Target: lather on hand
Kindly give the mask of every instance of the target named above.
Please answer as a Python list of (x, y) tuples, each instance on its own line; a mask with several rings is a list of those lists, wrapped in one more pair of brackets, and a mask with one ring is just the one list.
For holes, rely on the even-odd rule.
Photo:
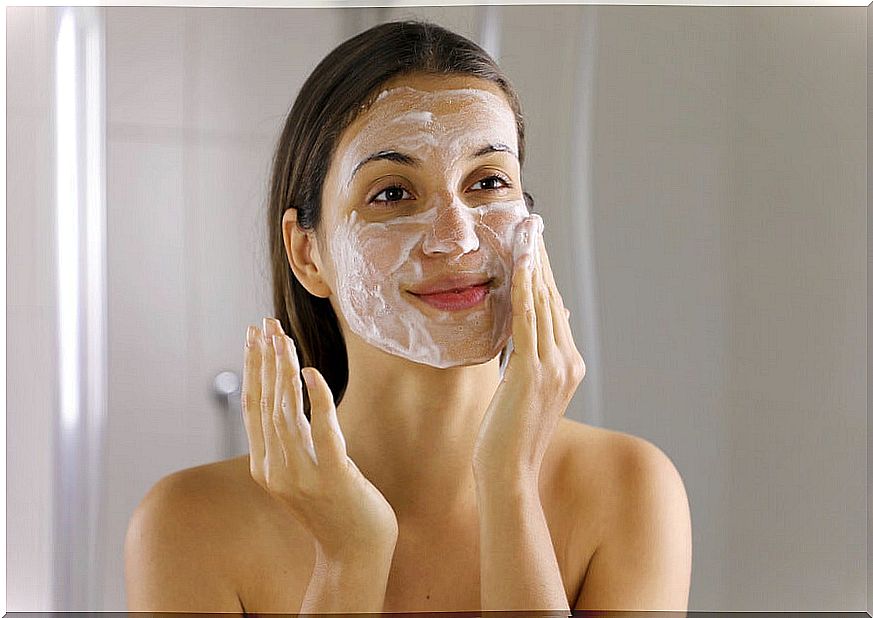
[[(300, 611), (307, 613), (328, 613), (358, 611), (378, 612), (382, 609), (388, 572), (398, 536), (398, 526), (395, 513), (380, 491), (364, 476), (347, 454), (332, 395), (324, 378), (315, 368), (307, 367), (301, 372), (292, 339), (283, 334), (279, 321), (269, 318), (264, 320), (264, 335), (252, 325), (247, 333), (242, 401), (244, 422), (250, 446), (250, 472), (253, 479), (298, 520), (316, 539), (316, 558), (310, 583)], [(311, 425), (304, 415), (300, 373), (306, 382), (311, 404)]]

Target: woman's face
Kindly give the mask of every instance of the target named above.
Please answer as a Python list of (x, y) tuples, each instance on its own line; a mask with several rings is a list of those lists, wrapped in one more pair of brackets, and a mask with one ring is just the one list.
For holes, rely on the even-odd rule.
[[(439, 368), (484, 363), (494, 358), (508, 341), (511, 323), (510, 287), (517, 227), (529, 215), (522, 196), (515, 117), (500, 88), (489, 81), (464, 76), (436, 77), (415, 74), (387, 82), (374, 104), (357, 118), (341, 136), (324, 184), (322, 197), (325, 249), (319, 250), (335, 308), (342, 324), (368, 343), (394, 355)], [(485, 281), (485, 286), (438, 295), (426, 295), (429, 288), (449, 289)], [(444, 281), (452, 276), (467, 276), (467, 280)]]

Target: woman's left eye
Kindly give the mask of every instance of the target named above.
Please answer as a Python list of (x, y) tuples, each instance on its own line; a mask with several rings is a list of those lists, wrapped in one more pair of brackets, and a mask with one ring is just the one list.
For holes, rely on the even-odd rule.
[(483, 183), (493, 184), (493, 181), (498, 181), (504, 185), (502, 186), (487, 186), (482, 188), (485, 190), (498, 190), (502, 188), (506, 188), (510, 187), (508, 179), (498, 175), (493, 175), (488, 177), (474, 183), (473, 187), (478, 184)]

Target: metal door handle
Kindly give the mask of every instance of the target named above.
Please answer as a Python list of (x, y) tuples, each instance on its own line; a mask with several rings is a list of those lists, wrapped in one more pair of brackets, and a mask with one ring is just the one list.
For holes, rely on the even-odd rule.
[(242, 418), (241, 401), (241, 382), (238, 374), (232, 371), (222, 371), (216, 375), (213, 381), (213, 392), (219, 402), (222, 409), (223, 423), (222, 453), (225, 458), (231, 458), (248, 453), (248, 446)]

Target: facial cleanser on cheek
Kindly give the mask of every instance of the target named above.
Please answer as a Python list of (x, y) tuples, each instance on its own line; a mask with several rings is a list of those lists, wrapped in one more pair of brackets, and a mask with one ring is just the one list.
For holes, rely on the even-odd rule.
[[(450, 293), (423, 298), (408, 291), (428, 279), (458, 273), (455, 262), (425, 253), (421, 247), (433, 234), (439, 215), (434, 208), (420, 214), (377, 223), (363, 221), (355, 211), (338, 229), (332, 247), (337, 271), (339, 304), (350, 329), (361, 338), (383, 351), (438, 368), (484, 363), (495, 357), (505, 345), (510, 334), (511, 322), (510, 291), (516, 228), (529, 215), (523, 201), (493, 203), (463, 210), (464, 225), (475, 231), (479, 258), (476, 269), (465, 268), (463, 272), (483, 273), (491, 281), (487, 287), (467, 290), (453, 298)], [(451, 243), (452, 234), (439, 236), (439, 242)], [(465, 242), (463, 235), (457, 235), (458, 242)]]
[[(350, 329), (368, 343), (388, 353), (439, 368), (484, 363), (494, 358), (507, 343), (511, 326), (511, 278), (516, 227), (529, 215), (522, 200), (486, 202), (471, 208), (453, 195), (451, 202), (444, 201), (445, 192), (430, 191), (430, 201), (406, 202), (416, 213), (380, 222), (369, 221), (355, 211), (339, 225), (332, 244), (338, 287), (338, 303)], [(481, 151), (483, 143), (512, 151), (517, 148), (517, 130), (514, 113), (499, 95), (479, 88), (427, 91), (401, 86), (382, 91), (360, 121), (362, 126), (346, 147), (339, 166), (341, 178), (350, 178), (360, 161), (374, 153), (388, 150), (413, 156), (426, 163), (426, 171), (445, 176), (447, 184), (460, 184), (469, 155)], [(475, 282), (488, 281), (487, 286), (433, 295), (424, 293), (424, 283), (461, 273), (474, 276)], [(479, 188), (475, 195), (495, 195)]]

